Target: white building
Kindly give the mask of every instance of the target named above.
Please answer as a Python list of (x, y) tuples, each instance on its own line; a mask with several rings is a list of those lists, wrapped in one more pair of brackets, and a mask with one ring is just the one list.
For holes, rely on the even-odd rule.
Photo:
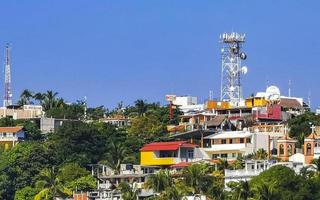
[(251, 133), (246, 130), (242, 131), (226, 131), (216, 134), (210, 135), (204, 138), (206, 140), (210, 140), (209, 146), (203, 149), (209, 156), (211, 158), (215, 160), (220, 158), (225, 159), (229, 161), (235, 160), (239, 157), (254, 153), (259, 149), (263, 149), (267, 151), (269, 144), (269, 136), (267, 135), (256, 133)]

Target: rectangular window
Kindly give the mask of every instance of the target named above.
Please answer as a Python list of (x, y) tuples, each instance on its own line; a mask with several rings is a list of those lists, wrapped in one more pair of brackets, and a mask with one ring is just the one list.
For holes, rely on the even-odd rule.
[(226, 144), (226, 139), (221, 139), (221, 144)]
[(192, 158), (190, 159), (194, 158), (194, 150), (192, 149), (190, 150), (188, 150), (188, 158)]
[(221, 158), (227, 158), (227, 154), (221, 154)]
[(233, 140), (231, 139), (229, 139), (229, 144), (233, 144)]
[(251, 143), (251, 138), (247, 138), (247, 143)]
[(244, 143), (244, 138), (240, 138), (240, 143)]
[(232, 157), (235, 158), (236, 157), (236, 153), (232, 153)]
[(212, 159), (218, 159), (219, 158), (219, 154), (212, 154)]

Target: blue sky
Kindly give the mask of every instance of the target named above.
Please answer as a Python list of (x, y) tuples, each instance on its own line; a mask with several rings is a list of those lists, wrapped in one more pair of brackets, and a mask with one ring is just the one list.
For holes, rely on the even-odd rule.
[[(102, 105), (113, 108), (120, 100), (129, 105), (138, 98), (165, 103), (165, 94), (190, 95), (198, 96), (201, 101), (208, 98), (209, 90), (213, 90), (214, 96), (219, 97), (220, 79), (220, 54), (219, 33), (233, 31), (246, 33), (247, 39), (244, 49), (248, 56), (245, 64), (250, 69), (243, 82), (243, 90), (246, 95), (265, 90), (267, 81), (280, 87), (283, 94), (288, 94), (288, 80), (292, 79), (292, 95), (306, 98), (310, 90), (313, 108), (320, 104), (319, 84), (320, 64), (318, 60), (320, 52), (320, 24), (319, 1), (298, 1), (294, 0), (280, 1), (253, 1), (246, 0), (238, 1), (136, 0), (86, 0), (57, 0), (53, 1), (37, 0), (9, 0), (0, 2), (0, 56), (3, 74), (4, 48), (6, 42), (12, 43), (12, 73), (14, 96), (16, 100), (21, 91), (26, 88), (36, 91), (55, 90), (70, 102), (87, 96), (89, 105), (95, 106)], [(0, 75), (0, 80), (3, 84), (3, 75)], [(0, 90), (2, 97), (3, 90), (1, 85)]]

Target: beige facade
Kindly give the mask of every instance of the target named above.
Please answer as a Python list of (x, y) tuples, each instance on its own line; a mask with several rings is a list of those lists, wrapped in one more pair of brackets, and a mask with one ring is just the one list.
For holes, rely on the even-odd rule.
[(24, 119), (39, 118), (43, 116), (44, 114), (43, 110), (41, 105), (23, 105), (25, 106), (15, 107), (17, 108), (11, 107), (0, 107), (0, 118), (8, 117), (12, 117), (14, 119)]

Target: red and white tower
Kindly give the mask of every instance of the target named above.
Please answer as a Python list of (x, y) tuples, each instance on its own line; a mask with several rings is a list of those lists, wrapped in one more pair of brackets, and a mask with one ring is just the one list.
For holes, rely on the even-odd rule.
[(10, 51), (9, 44), (7, 44), (6, 47), (6, 54), (5, 71), (5, 80), (4, 99), (3, 106), (8, 106), (12, 105), (12, 98), (11, 81), (11, 74), (10, 57)]

